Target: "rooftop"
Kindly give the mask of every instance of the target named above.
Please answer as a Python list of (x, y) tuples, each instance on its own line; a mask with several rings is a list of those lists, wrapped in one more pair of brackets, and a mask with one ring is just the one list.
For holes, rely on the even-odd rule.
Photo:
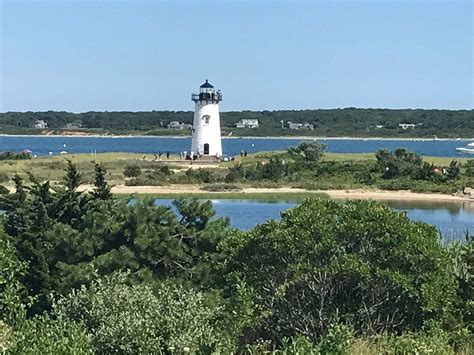
[(205, 83), (200, 86), (200, 88), (214, 88), (214, 86), (208, 82), (207, 78), (205, 82)]

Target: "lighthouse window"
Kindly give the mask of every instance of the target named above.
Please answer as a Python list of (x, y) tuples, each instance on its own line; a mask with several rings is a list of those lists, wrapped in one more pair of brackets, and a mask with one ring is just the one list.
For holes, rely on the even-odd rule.
[(202, 117), (204, 121), (205, 126), (206, 125), (210, 124), (209, 123), (210, 117), (209, 115), (205, 115)]

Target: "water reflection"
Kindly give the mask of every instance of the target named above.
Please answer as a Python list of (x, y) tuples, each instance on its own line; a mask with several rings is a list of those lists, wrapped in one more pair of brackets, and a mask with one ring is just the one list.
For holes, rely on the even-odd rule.
[[(465, 233), (469, 232), (470, 235), (474, 235), (474, 202), (442, 202), (408, 201), (392, 200), (390, 201), (380, 201), (384, 204), (398, 211), (405, 211), (410, 219), (422, 221), (436, 226), (442, 236), (444, 242), (452, 240), (464, 240)], [(266, 201), (244, 200), (216, 199), (212, 200), (217, 216), (229, 217), (233, 227), (245, 230), (251, 229), (256, 225), (271, 219), (279, 219), (282, 211), (293, 207), (298, 203), (295, 201)], [(156, 204), (172, 205), (172, 201), (168, 199), (159, 199)]]

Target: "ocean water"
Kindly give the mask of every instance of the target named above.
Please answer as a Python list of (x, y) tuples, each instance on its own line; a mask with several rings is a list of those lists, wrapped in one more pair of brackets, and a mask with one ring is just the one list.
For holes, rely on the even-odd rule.
[[(62, 151), (66, 151), (71, 154), (78, 153), (126, 152), (145, 153), (169, 152), (175, 154), (190, 149), (192, 139), (188, 137), (179, 138), (169, 137), (73, 137), (29, 136), (0, 136), (0, 151), (11, 151), (15, 152), (27, 149), (31, 150), (34, 155), (42, 156), (47, 155), (51, 152), (55, 155)], [(471, 140), (392, 140), (362, 139), (317, 139), (317, 141), (326, 145), (328, 152), (343, 153), (370, 153), (382, 148), (393, 150), (399, 147), (404, 147), (421, 155), (446, 157), (473, 156), (466, 154), (462, 155), (455, 150), (456, 147), (465, 147)], [(285, 150), (289, 147), (298, 145), (302, 140), (298, 139), (258, 138), (223, 138), (223, 154), (236, 155), (242, 150), (252, 153), (263, 151), (280, 151)]]

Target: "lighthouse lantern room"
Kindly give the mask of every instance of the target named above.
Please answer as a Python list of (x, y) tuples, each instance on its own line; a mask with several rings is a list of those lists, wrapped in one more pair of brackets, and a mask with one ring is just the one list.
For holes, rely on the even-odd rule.
[(195, 106), (192, 135), (192, 145), (191, 150), (193, 154), (208, 156), (214, 156), (218, 158), (222, 156), (222, 149), (219, 112), (219, 103), (222, 99), (222, 95), (220, 90), (216, 91), (206, 78), (205, 83), (200, 86), (199, 94), (192, 94), (192, 99), (195, 103)]

